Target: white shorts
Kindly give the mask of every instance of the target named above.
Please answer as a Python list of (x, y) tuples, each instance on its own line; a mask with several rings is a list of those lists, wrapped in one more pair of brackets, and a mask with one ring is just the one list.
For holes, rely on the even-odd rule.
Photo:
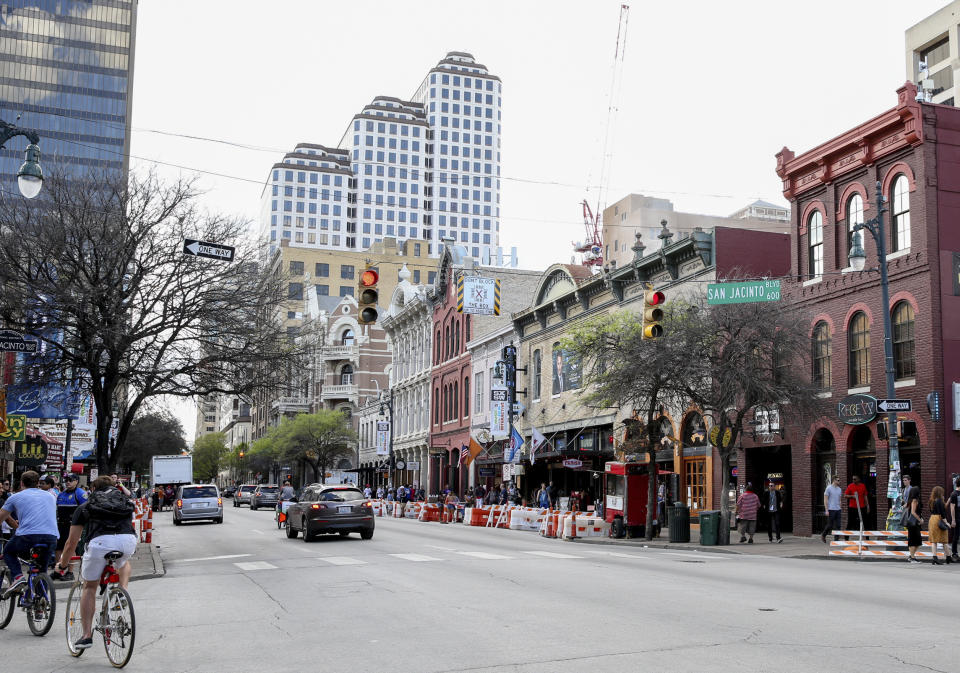
[(82, 558), (81, 571), (81, 578), (86, 581), (99, 581), (107, 562), (104, 556), (111, 551), (120, 551), (124, 555), (114, 562), (114, 568), (121, 568), (135, 551), (137, 546), (137, 536), (128, 534), (120, 534), (118, 535), (103, 535), (93, 538), (87, 545)]

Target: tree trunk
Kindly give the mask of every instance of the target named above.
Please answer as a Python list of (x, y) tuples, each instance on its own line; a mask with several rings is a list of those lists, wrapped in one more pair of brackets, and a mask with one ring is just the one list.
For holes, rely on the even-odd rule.
[[(656, 444), (654, 440), (655, 435), (654, 416), (656, 410), (652, 404), (648, 411), (647, 426), (648, 452), (648, 482), (647, 505), (644, 534), (646, 540), (652, 540), (654, 531), (653, 523), (657, 497), (657, 483)], [(655, 394), (653, 400), (657, 399)]]

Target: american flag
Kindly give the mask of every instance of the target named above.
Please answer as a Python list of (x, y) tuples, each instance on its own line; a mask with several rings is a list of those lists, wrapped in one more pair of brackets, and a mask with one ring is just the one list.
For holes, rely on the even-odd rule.
[(458, 466), (463, 464), (463, 461), (470, 455), (470, 451), (468, 445), (462, 445), (459, 457), (459, 461)]

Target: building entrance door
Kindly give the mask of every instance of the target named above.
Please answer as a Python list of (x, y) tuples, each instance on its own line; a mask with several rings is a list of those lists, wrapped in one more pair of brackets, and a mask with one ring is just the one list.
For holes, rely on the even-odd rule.
[[(788, 532), (793, 531), (792, 506), (792, 466), (790, 445), (751, 448), (746, 450), (747, 461), (747, 481), (751, 483), (755, 492), (760, 498), (763, 505), (768, 482), (773, 481), (777, 488), (783, 494), (783, 508), (780, 518), (781, 531)], [(761, 510), (758, 520), (758, 529), (766, 531), (769, 525), (766, 517)]]
[(852, 432), (850, 439), (850, 447), (852, 455), (852, 462), (850, 475), (858, 475), (866, 487), (868, 496), (869, 512), (863, 512), (864, 530), (877, 530), (877, 517), (876, 512), (877, 486), (876, 452), (872, 431), (866, 426), (861, 426)]

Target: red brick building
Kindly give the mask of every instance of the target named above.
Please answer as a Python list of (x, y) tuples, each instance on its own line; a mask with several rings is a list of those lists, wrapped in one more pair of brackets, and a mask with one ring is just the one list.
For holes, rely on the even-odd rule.
[[(838, 418), (837, 404), (852, 393), (886, 399), (883, 310), (891, 311), (897, 397), (912, 400), (913, 412), (899, 414), (898, 419), (916, 422), (916, 436), (900, 440), (901, 469), (920, 484), (924, 503), (934, 485), (948, 485), (950, 473), (960, 471), (960, 437), (953, 427), (952, 381), (960, 380), (960, 278), (960, 229), (956, 224), (960, 209), (960, 108), (915, 102), (916, 88), (909, 83), (899, 89), (897, 106), (798, 156), (785, 147), (777, 156), (777, 172), (792, 206), (791, 281), (783, 296), (811, 313), (812, 374), (830, 411), (803, 428), (790, 428), (786, 452), (772, 453), (745, 440), (739, 481), (763, 482), (768, 473), (783, 474), (792, 508), (793, 531), (806, 535), (823, 525), (822, 492), (834, 473), (845, 486), (855, 473), (867, 484), (872, 506), (868, 525), (883, 528), (888, 510), (888, 443), (877, 435), (879, 417), (863, 425), (847, 425)], [(876, 217), (877, 183), (887, 199), (884, 217), (887, 242), (890, 304), (883, 308), (877, 261), (877, 248), (869, 231), (860, 232), (867, 257), (865, 272), (852, 272), (848, 259), (852, 224)], [(938, 390), (943, 398), (943, 420), (934, 423), (926, 408), (926, 396)]]

